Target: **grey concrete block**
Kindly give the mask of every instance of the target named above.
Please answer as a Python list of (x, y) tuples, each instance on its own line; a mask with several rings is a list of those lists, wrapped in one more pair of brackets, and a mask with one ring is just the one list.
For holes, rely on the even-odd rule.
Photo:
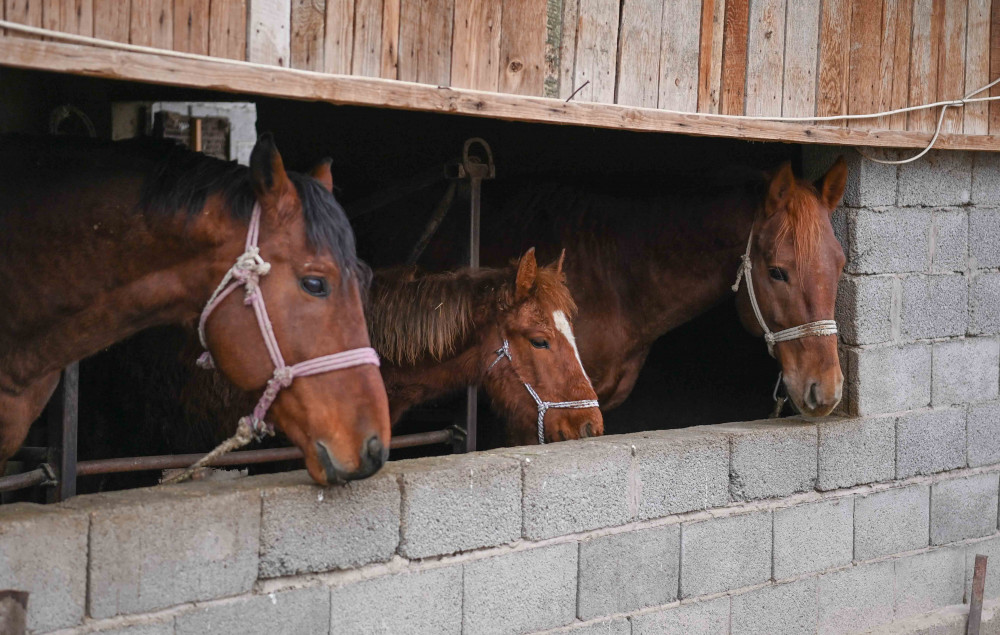
[(996, 473), (987, 473), (933, 483), (931, 491), (931, 544), (941, 544), (990, 535), (996, 532), (998, 515), (998, 492), (1000, 481)]
[(723, 506), (729, 503), (729, 438), (713, 429), (685, 429), (646, 432), (616, 437), (621, 442), (635, 445), (635, 460), (637, 464), (639, 496), (638, 518), (642, 520), (695, 510)]
[(817, 628), (817, 580), (813, 578), (785, 584), (770, 586), (733, 596), (731, 608), (731, 635), (798, 635), (804, 633), (815, 633)]
[(844, 195), (843, 204), (850, 207), (874, 207), (895, 205), (896, 195), (897, 165), (881, 164), (863, 158), (852, 148), (806, 145), (803, 149), (803, 169), (807, 179), (814, 180), (821, 178), (840, 155), (847, 161), (848, 177)]
[(933, 213), (931, 245), (931, 261), (932, 271), (941, 273), (948, 272), (962, 272), (968, 268), (969, 243), (968, 238), (969, 221), (966, 211), (960, 208), (948, 208), (938, 210)]
[(738, 501), (781, 497), (815, 488), (817, 472), (817, 438), (816, 425), (793, 419), (786, 419), (718, 425), (717, 429), (731, 436), (730, 490), (731, 498)]
[(969, 334), (978, 335), (994, 335), (1000, 332), (1000, 273), (979, 271), (974, 274), (970, 281), (969, 314)]
[(965, 545), (965, 588), (971, 591), (975, 562), (975, 556), (979, 554), (987, 556), (986, 581), (984, 591), (984, 598), (1000, 598), (1000, 567), (996, 566), (1000, 559), (1000, 536), (987, 539)]
[(593, 621), (547, 631), (545, 635), (631, 635), (631, 625), (626, 617), (615, 618)]
[(920, 344), (885, 347), (869, 349), (846, 348), (848, 374), (853, 379), (844, 385), (851, 415), (881, 414), (926, 407), (931, 402), (931, 386), (932, 352), (931, 347)]
[(929, 271), (930, 264), (931, 211), (895, 209), (883, 211), (861, 209), (851, 211), (848, 215), (848, 243), (846, 272), (858, 274), (917, 272)]
[(899, 166), (898, 175), (898, 195), (897, 204), (901, 206), (919, 206), (962, 205), (970, 202), (972, 185), (972, 153), (966, 152), (932, 151), (920, 160)]
[(779, 580), (815, 571), (820, 571), (852, 563), (854, 543), (853, 498), (848, 497), (774, 510), (774, 578)]
[(239, 633), (243, 635), (273, 635), (277, 633), (326, 633), (330, 631), (330, 590), (325, 587), (297, 589), (260, 595), (253, 595), (200, 604), (191, 611), (177, 616), (175, 620), (175, 635), (201, 635), (207, 633)]
[(88, 605), (90, 617), (101, 618), (122, 614), (146, 612), (187, 602), (213, 599), (249, 592), (257, 578), (261, 508), (260, 493), (253, 488), (223, 487), (218, 483), (203, 483), (148, 490), (134, 490), (74, 499), (66, 504), (89, 513), (91, 518)]
[(0, 588), (25, 591), (29, 592), (27, 620), (27, 629), (32, 632), (42, 632), (79, 624), (84, 616), (87, 586), (88, 530), (89, 521), (86, 514), (73, 512), (60, 508), (21, 503), (0, 506)]
[(836, 309), (836, 318), (842, 342), (852, 345), (876, 344), (890, 341), (892, 337), (892, 326), (891, 313), (895, 278), (891, 276), (857, 276), (843, 275), (840, 280), (838, 289)]
[(578, 551), (577, 544), (560, 544), (468, 562), (464, 566), (463, 624), (462, 633), (466, 635), (497, 634), (514, 635), (566, 625), (573, 621), (576, 615)]
[(1000, 267), (1000, 209), (992, 208), (971, 208), (969, 212), (969, 232), (972, 237), (969, 244), (970, 263), (973, 267), (987, 269)]
[(896, 620), (927, 612), (946, 606), (963, 603), (965, 570), (964, 549), (942, 549), (935, 551), (906, 557), (895, 560), (896, 598)]
[(942, 408), (904, 413), (898, 417), (896, 434), (897, 442), (896, 462), (897, 478), (905, 478), (920, 474), (929, 474), (965, 466), (966, 457), (966, 411), (962, 408)]
[(580, 542), (577, 616), (584, 620), (610, 614), (627, 612), (650, 606), (665, 604), (677, 599), (680, 549), (680, 526), (670, 526), (603, 536)]
[(455, 455), (444, 457), (433, 457), (409, 461), (401, 468), (402, 502), (400, 553), (407, 558), (420, 558), (509, 543), (521, 536), (521, 465), (516, 459), (497, 456)]
[(850, 252), (850, 243), (849, 218), (852, 212), (849, 208), (840, 207), (831, 214), (831, 224), (833, 228), (835, 237), (842, 246), (845, 256)]
[(400, 496), (396, 473), (399, 464), (391, 464), (376, 475), (365, 480), (327, 488), (316, 487), (303, 470), (274, 477), (262, 488), (263, 510), (261, 516), (260, 577), (272, 577), (358, 566), (371, 562), (388, 560), (396, 549), (399, 540)]
[(716, 635), (728, 633), (730, 614), (730, 597), (726, 596), (716, 599), (686, 604), (661, 611), (635, 615), (630, 618), (632, 626), (632, 635)]
[(771, 578), (772, 532), (772, 517), (770, 512), (755, 512), (683, 524), (681, 536), (681, 598), (688, 598), (711, 593), (731, 590), (766, 581)]
[(512, 450), (503, 450), (500, 454), (517, 457), (522, 463), (523, 485), (522, 511), (523, 517), (523, 537), (534, 540), (548, 538), (586, 530), (621, 525), (633, 518), (634, 512), (629, 506), (629, 471), (632, 458), (630, 448), (605, 439), (589, 439), (542, 446), (534, 446)]
[(968, 281), (962, 274), (940, 274), (931, 276), (917, 275), (907, 276), (902, 281), (901, 322), (901, 337), (905, 340), (913, 340), (963, 335), (967, 332), (968, 318)]
[(978, 205), (1000, 206), (1000, 155), (989, 152), (974, 152), (973, 155), (971, 203)]
[(932, 403), (936, 406), (987, 401), (997, 398), (1000, 387), (1000, 341), (993, 338), (981, 337), (933, 343)]
[(836, 635), (861, 632), (892, 620), (894, 607), (894, 565), (890, 560), (876, 563), (862, 565), (820, 576), (817, 589), (818, 603), (818, 634), (823, 635)]
[(967, 427), (968, 463), (969, 467), (976, 467), (1000, 463), (1000, 402), (994, 402), (969, 405)]
[(854, 515), (854, 558), (859, 561), (867, 560), (886, 555), (898, 553), (927, 546), (929, 533), (929, 487), (925, 485), (912, 485), (855, 497)]
[(349, 633), (353, 635), (381, 635), (387, 633), (404, 633), (418, 635), (458, 634), (462, 632), (462, 565), (456, 565), (416, 572), (386, 575), (333, 588), (331, 592), (330, 607), (331, 633)]
[(153, 622), (144, 621), (131, 624), (127, 626), (114, 626), (106, 628), (100, 628), (82, 627), (78, 630), (72, 631), (66, 635), (153, 635), (175, 635), (174, 617)]
[(830, 490), (889, 480), (895, 478), (896, 416), (880, 416), (851, 419), (832, 418), (818, 422), (818, 472), (817, 489)]

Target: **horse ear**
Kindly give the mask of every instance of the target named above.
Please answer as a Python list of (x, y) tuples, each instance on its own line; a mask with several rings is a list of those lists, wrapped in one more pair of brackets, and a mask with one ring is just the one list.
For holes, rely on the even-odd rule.
[(815, 183), (816, 188), (820, 194), (820, 199), (827, 207), (831, 213), (837, 209), (843, 197), (846, 185), (847, 173), (847, 166), (846, 161), (843, 156), (840, 156), (824, 176)]
[(333, 179), (331, 170), (332, 158), (323, 158), (310, 172), (310, 176), (319, 181), (322, 186), (330, 192), (333, 193)]
[(563, 266), (566, 253), (566, 249), (564, 247), (561, 251), (560, 256), (558, 260), (556, 270), (557, 276), (561, 276), (563, 270)]
[(787, 161), (782, 164), (771, 178), (768, 188), (768, 201), (764, 212), (769, 215), (781, 208), (795, 183), (795, 179), (790, 162)]
[(276, 212), (282, 197), (289, 193), (294, 189), (284, 168), (283, 161), (274, 143), (273, 137), (269, 132), (260, 136), (251, 154), (250, 161), (251, 182), (253, 190), (263, 209), (269, 212)]
[(520, 259), (516, 279), (516, 286), (515, 301), (519, 301), (525, 299), (530, 293), (535, 284), (537, 273), (537, 264), (535, 256), (535, 250), (532, 246)]

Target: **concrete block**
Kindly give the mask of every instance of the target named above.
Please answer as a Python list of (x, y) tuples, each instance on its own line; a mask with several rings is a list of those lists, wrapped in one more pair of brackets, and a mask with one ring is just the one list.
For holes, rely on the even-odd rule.
[(817, 422), (819, 447), (818, 456), (818, 472), (817, 489), (830, 490), (858, 485), (891, 480), (895, 477), (896, 425), (896, 416), (881, 416), (851, 419), (831, 418)]
[(862, 565), (820, 576), (817, 585), (818, 607), (818, 634), (823, 635), (836, 635), (861, 632), (892, 620), (894, 605), (894, 566), (892, 560)]
[(931, 490), (931, 543), (939, 545), (966, 539), (987, 536), (997, 531), (998, 508), (998, 493), (1000, 482), (996, 473), (987, 473), (933, 483)]
[(23, 503), (0, 506), (0, 588), (29, 591), (27, 621), (27, 627), (30, 632), (42, 632), (75, 625), (83, 621), (87, 588), (88, 529), (89, 523), (87, 515), (59, 508)]
[(943, 549), (907, 557), (895, 560), (896, 598), (896, 620), (928, 612), (941, 607), (962, 603), (964, 592), (964, 570), (965, 566), (963, 549)]
[(997, 398), (1000, 387), (1000, 343), (997, 339), (981, 337), (933, 343), (932, 402), (935, 406), (987, 401)]
[(967, 331), (968, 319), (968, 281), (962, 274), (941, 274), (928, 276), (920, 275), (907, 276), (902, 281), (901, 322), (901, 338), (909, 341), (921, 339), (964, 335)]
[(1000, 266), (1000, 209), (992, 208), (970, 208), (969, 213), (969, 231), (973, 239), (969, 242), (970, 268), (992, 269)]
[(803, 633), (815, 633), (817, 628), (817, 582), (814, 578), (791, 583), (770, 586), (733, 596), (731, 608), (731, 635), (799, 635)]
[(772, 532), (772, 518), (770, 512), (755, 512), (683, 524), (681, 536), (681, 598), (688, 598), (706, 594), (731, 590), (766, 581), (771, 578)]
[(646, 432), (616, 437), (620, 442), (634, 445), (638, 476), (639, 501), (637, 518), (644, 520), (695, 510), (723, 506), (729, 503), (729, 438), (713, 429), (685, 429)]
[(730, 597), (725, 596), (714, 600), (696, 602), (661, 611), (635, 615), (630, 618), (632, 626), (632, 635), (716, 635), (728, 633), (730, 614)]
[(968, 333), (975, 335), (994, 335), (1000, 332), (1000, 273), (979, 271), (974, 273), (970, 281), (969, 314), (969, 322)]
[(628, 612), (649, 606), (664, 604), (677, 600), (680, 548), (680, 526), (669, 526), (597, 537), (580, 542), (577, 616), (584, 620), (605, 615)]
[(995, 537), (972, 543), (965, 546), (965, 588), (971, 591), (976, 554), (986, 555), (988, 559), (986, 573), (986, 581), (984, 591), (984, 598), (1000, 598), (1000, 567), (995, 565), (1000, 561), (1000, 537)]
[(732, 500), (741, 501), (788, 496), (793, 493), (815, 489), (817, 473), (817, 434), (815, 424), (793, 419), (787, 419), (718, 425), (717, 429), (731, 436), (730, 493)]
[(257, 578), (261, 508), (260, 493), (253, 488), (223, 486), (217, 482), (110, 493), (73, 499), (67, 505), (89, 513), (91, 518), (88, 609), (91, 617), (102, 618), (123, 614), (147, 612), (187, 602), (214, 599), (249, 592)]
[(578, 551), (577, 544), (559, 544), (469, 562), (464, 565), (463, 623), (461, 632), (465, 635), (504, 634), (514, 635), (566, 625), (573, 621), (576, 614)]
[(836, 309), (836, 318), (842, 342), (852, 345), (876, 344), (890, 341), (892, 337), (892, 326), (891, 313), (895, 278), (891, 276), (856, 276), (844, 275), (840, 280), (838, 289)]
[(265, 578), (359, 566), (367, 563), (388, 560), (396, 549), (399, 539), (400, 496), (397, 475), (398, 464), (391, 464), (369, 479), (326, 488), (316, 487), (304, 471), (277, 475), (262, 488), (263, 510), (261, 515), (260, 576)]
[(847, 348), (846, 355), (849, 375), (853, 380), (845, 385), (845, 391), (852, 415), (880, 414), (926, 407), (931, 402), (931, 384), (932, 352), (931, 347), (920, 344), (865, 349)]
[(842, 205), (852, 207), (874, 207), (894, 205), (896, 198), (897, 165), (893, 165), (876, 163), (863, 158), (853, 149), (838, 147), (807, 145), (803, 147), (803, 169), (807, 179), (814, 180), (821, 178), (832, 165), (838, 157), (843, 156), (847, 162), (848, 176)]
[(99, 628), (94, 629), (87, 627), (82, 627), (78, 630), (67, 632), (62, 630), (61, 634), (70, 635), (169, 635), (175, 635), (174, 617), (163, 620), (154, 622), (145, 621), (138, 623), (134, 623), (127, 626), (116, 626), (105, 628)]
[(939, 273), (950, 272), (962, 272), (968, 269), (968, 257), (969, 253), (968, 238), (969, 221), (966, 211), (961, 208), (947, 208), (938, 210), (933, 213), (931, 244), (931, 261), (932, 271)]
[(627, 618), (619, 617), (620, 618), (603, 619), (556, 629), (555, 630), (547, 631), (546, 635), (631, 635), (631, 625)]
[(854, 543), (853, 498), (848, 497), (774, 510), (774, 578), (778, 580), (816, 571), (820, 571), (852, 563)]
[(912, 485), (855, 497), (854, 522), (854, 559), (861, 561), (928, 546), (929, 518), (929, 487), (925, 485)]
[(1000, 206), (1000, 155), (989, 152), (974, 152), (973, 154), (971, 203), (977, 205)]
[(331, 592), (330, 607), (331, 633), (340, 633), (380, 635), (386, 633), (404, 633), (418, 635), (459, 634), (462, 630), (462, 565), (458, 565), (415, 572), (382, 576), (333, 588)]
[(932, 216), (930, 211), (913, 209), (909, 210), (896, 208), (883, 211), (875, 211), (866, 209), (852, 210), (848, 215), (848, 242), (846, 271), (855, 274), (922, 272), (928, 271), (930, 266), (930, 244)]
[(919, 206), (962, 205), (970, 202), (972, 185), (972, 153), (966, 152), (932, 151), (920, 160), (899, 166), (898, 175), (898, 193), (897, 204), (901, 206)]
[(499, 456), (455, 455), (443, 457), (433, 457), (409, 461), (401, 468), (402, 502), (400, 553), (407, 558), (420, 558), (509, 543), (520, 538), (522, 525), (521, 512), (521, 467), (518, 460)]
[(1000, 463), (1000, 407), (1000, 402), (994, 402), (976, 404), (969, 406), (967, 427), (968, 463), (969, 467), (976, 467)]
[(239, 633), (243, 635), (273, 635), (277, 633), (326, 633), (330, 631), (330, 590), (325, 587), (297, 589), (260, 595), (252, 595), (201, 604), (197, 605), (192, 611), (177, 616), (175, 620), (175, 635), (201, 635), (207, 633)]
[(523, 486), (522, 495), (523, 537), (534, 540), (543, 539), (591, 529), (621, 525), (633, 518), (634, 510), (629, 508), (629, 471), (632, 460), (630, 448), (605, 439), (588, 439), (557, 444), (502, 451), (498, 453), (518, 458), (522, 462)]
[(920, 474), (929, 474), (965, 466), (966, 457), (966, 411), (962, 408), (942, 408), (904, 413), (898, 417), (896, 434), (897, 442), (896, 462), (897, 478), (905, 478)]

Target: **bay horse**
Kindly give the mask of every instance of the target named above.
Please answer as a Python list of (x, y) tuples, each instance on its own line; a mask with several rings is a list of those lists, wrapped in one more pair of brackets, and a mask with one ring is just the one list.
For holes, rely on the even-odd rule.
[[(781, 368), (782, 380), (795, 407), (806, 416), (826, 416), (841, 400), (843, 380), (832, 321), (839, 277), (845, 262), (844, 251), (835, 237), (830, 218), (843, 196), (847, 175), (846, 163), (841, 157), (815, 184), (795, 177), (789, 162), (770, 173), (746, 169), (727, 171), (711, 177), (645, 179), (626, 188), (619, 182), (559, 180), (493, 183), (484, 198), (481, 258), (485, 264), (497, 263), (533, 243), (545, 257), (565, 248), (567, 255), (566, 281), (580, 310), (575, 325), (581, 358), (605, 411), (621, 404), (630, 393), (653, 342), (663, 334), (687, 322), (736, 293), (736, 306), (742, 323), (753, 335), (764, 336), (761, 321), (771, 333), (818, 322), (824, 326), (793, 340), (768, 343)], [(453, 223), (441, 230), (428, 248), (426, 262), (447, 262), (464, 229)], [(736, 281), (746, 255), (761, 319), (756, 318), (746, 285)], [(725, 346), (725, 342), (707, 340), (705, 346)]]
[[(390, 435), (388, 407), (375, 353), (370, 349), (361, 296), (369, 271), (355, 255), (354, 236), (341, 207), (321, 181), (329, 180), (329, 166), (320, 166), (313, 178), (287, 171), (270, 135), (262, 135), (253, 150), (249, 168), (192, 152), (174, 144), (147, 140), (115, 143), (16, 137), (0, 138), (0, 307), (0, 455), (0, 468), (18, 448), (55, 388), (61, 369), (141, 330), (159, 325), (200, 323), (204, 343), (218, 369), (242, 390), (264, 392), (253, 416), (246, 419), (255, 433), (266, 429), (263, 418), (268, 409), (275, 422), (304, 453), (308, 472), (320, 484), (363, 478), (377, 471), (386, 460)], [(244, 286), (247, 293), (229, 293)]]

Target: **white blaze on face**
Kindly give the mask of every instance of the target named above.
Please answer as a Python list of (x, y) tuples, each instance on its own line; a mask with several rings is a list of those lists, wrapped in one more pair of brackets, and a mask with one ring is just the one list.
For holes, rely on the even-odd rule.
[(564, 312), (560, 310), (553, 312), (553, 320), (555, 327), (568, 341), (573, 350), (584, 376), (590, 381), (583, 366), (578, 350), (572, 328)]

